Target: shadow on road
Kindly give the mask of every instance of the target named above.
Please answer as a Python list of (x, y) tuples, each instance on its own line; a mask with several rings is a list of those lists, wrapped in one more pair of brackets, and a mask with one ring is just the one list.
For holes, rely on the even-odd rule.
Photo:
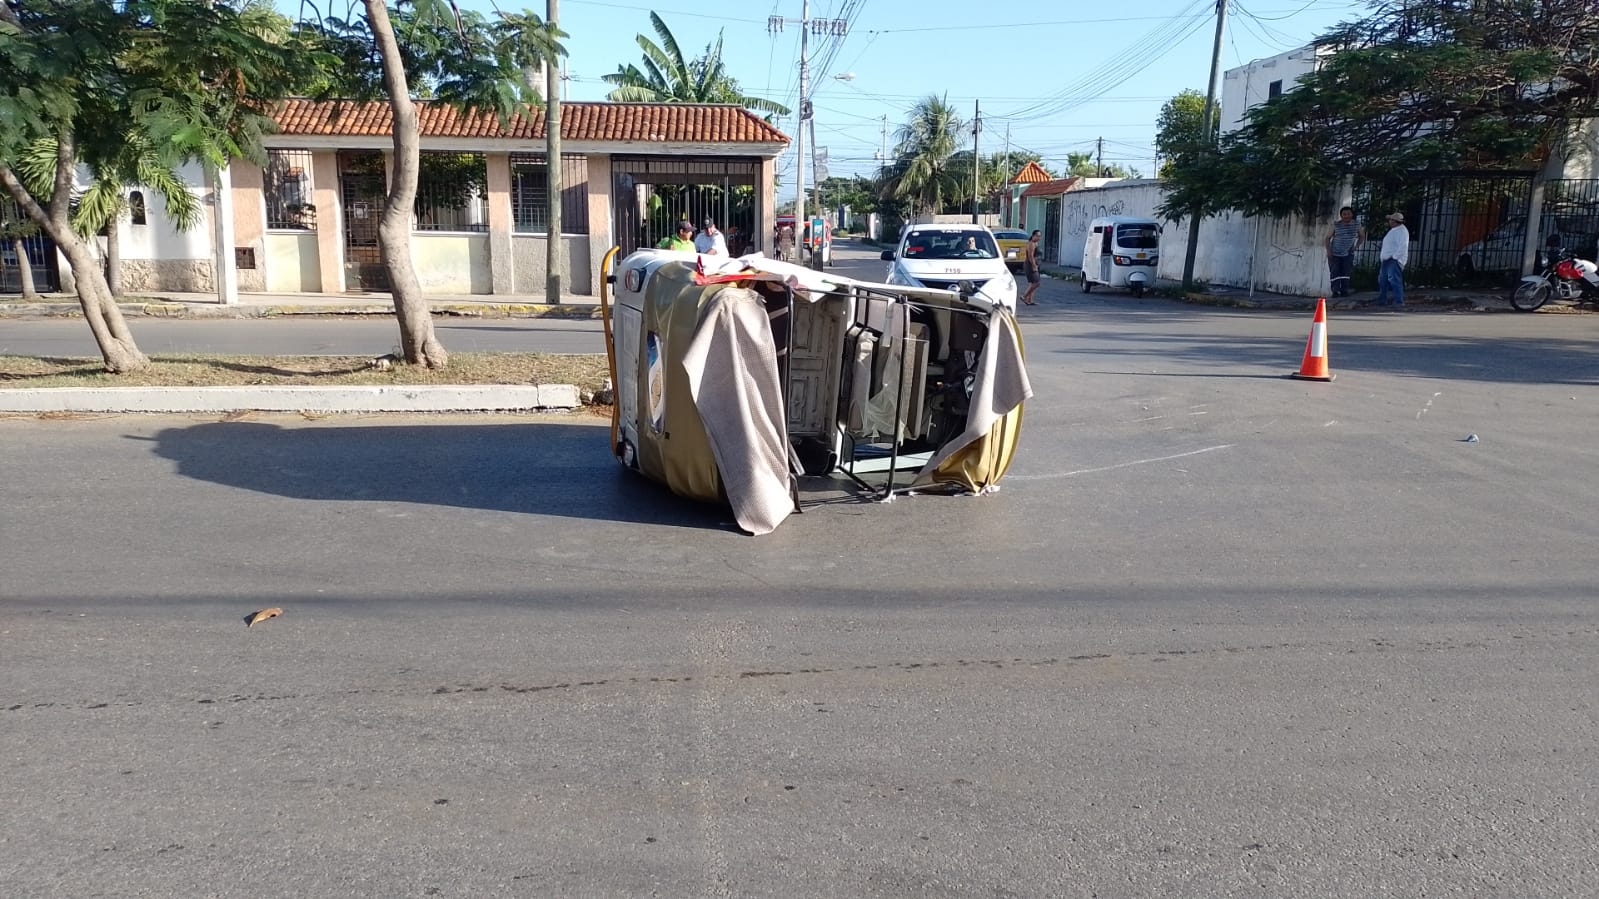
[[(1329, 343), (1329, 360), (1333, 371), (1352, 370), (1425, 378), (1443, 378), (1507, 384), (1599, 385), (1599, 344), (1591, 339), (1566, 339), (1497, 337), (1473, 338), (1351, 335), (1346, 333), (1332, 336)], [(1096, 354), (1123, 355), (1146, 364), (1151, 357), (1226, 370), (1215, 375), (1199, 370), (1183, 373), (1193, 377), (1237, 376), (1239, 368), (1259, 367), (1292, 370), (1300, 361), (1306, 338), (1297, 336), (1278, 339), (1186, 334), (1157, 335), (1098, 331), (1074, 335), (1080, 342), (1096, 344)], [(1127, 342), (1125, 351), (1114, 347), (1117, 342)]]
[(156, 454), (175, 463), (178, 474), (198, 480), (273, 495), (306, 500), (412, 503), (698, 529), (737, 531), (728, 509), (678, 498), (656, 484), (621, 468), (606, 452), (607, 430), (601, 426), (549, 423), (465, 425), (288, 426), (249, 421), (206, 423), (160, 431), (152, 438)]

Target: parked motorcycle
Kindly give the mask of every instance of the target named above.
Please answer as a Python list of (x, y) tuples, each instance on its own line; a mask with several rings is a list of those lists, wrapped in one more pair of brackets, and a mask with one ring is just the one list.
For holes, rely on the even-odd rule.
[(1553, 256), (1540, 274), (1524, 276), (1510, 298), (1511, 304), (1517, 310), (1530, 312), (1538, 309), (1550, 300), (1599, 302), (1599, 267), (1594, 262), (1578, 258), (1571, 251), (1563, 251), (1557, 256)]

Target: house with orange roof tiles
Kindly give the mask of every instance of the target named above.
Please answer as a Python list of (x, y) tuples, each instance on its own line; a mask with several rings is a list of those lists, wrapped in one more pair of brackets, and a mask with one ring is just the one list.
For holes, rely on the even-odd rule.
[[(466, 112), (438, 102), (417, 101), (422, 136), (418, 194), (412, 217), (411, 251), (420, 285), (427, 295), (543, 295), (548, 240), (560, 240), (566, 263), (565, 293), (597, 294), (600, 261), (607, 249), (652, 246), (681, 220), (714, 220), (736, 252), (764, 251), (775, 226), (775, 163), (790, 139), (762, 117), (734, 105), (570, 102), (562, 106), (561, 196), (548, 196), (544, 113), (537, 109), (502, 122), (493, 114)], [(335, 294), (388, 291), (377, 232), (392, 165), (391, 107), (385, 102), (289, 100), (274, 106), (275, 132), (265, 136), (266, 164), (237, 159), (210, 177), (190, 163), (179, 170), (202, 200), (205, 222), (181, 234), (165, 218), (159, 195), (133, 187), (133, 216), (120, 228), (125, 288), (130, 292), (215, 292), (227, 303), (240, 293)], [(561, 204), (561, 234), (548, 234), (552, 204)], [(62, 290), (72, 290), (69, 271), (61, 264)]]

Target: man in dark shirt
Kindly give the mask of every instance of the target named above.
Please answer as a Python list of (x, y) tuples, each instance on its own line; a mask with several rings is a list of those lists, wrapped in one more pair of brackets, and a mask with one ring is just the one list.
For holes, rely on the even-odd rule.
[(1351, 292), (1350, 276), (1353, 268), (1354, 252), (1365, 239), (1365, 229), (1355, 220), (1353, 208), (1346, 206), (1340, 210), (1339, 220), (1333, 224), (1326, 240), (1327, 257), (1330, 276), (1331, 293), (1333, 297), (1348, 296)]

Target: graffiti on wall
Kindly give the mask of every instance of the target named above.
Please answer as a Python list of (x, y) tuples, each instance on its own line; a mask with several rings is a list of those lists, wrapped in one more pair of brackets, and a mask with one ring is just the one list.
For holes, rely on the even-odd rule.
[(1086, 235), (1090, 222), (1096, 218), (1121, 215), (1125, 213), (1127, 203), (1123, 200), (1119, 199), (1107, 204), (1075, 199), (1067, 204), (1065, 215), (1067, 225), (1066, 233), (1071, 236), (1081, 237)]

